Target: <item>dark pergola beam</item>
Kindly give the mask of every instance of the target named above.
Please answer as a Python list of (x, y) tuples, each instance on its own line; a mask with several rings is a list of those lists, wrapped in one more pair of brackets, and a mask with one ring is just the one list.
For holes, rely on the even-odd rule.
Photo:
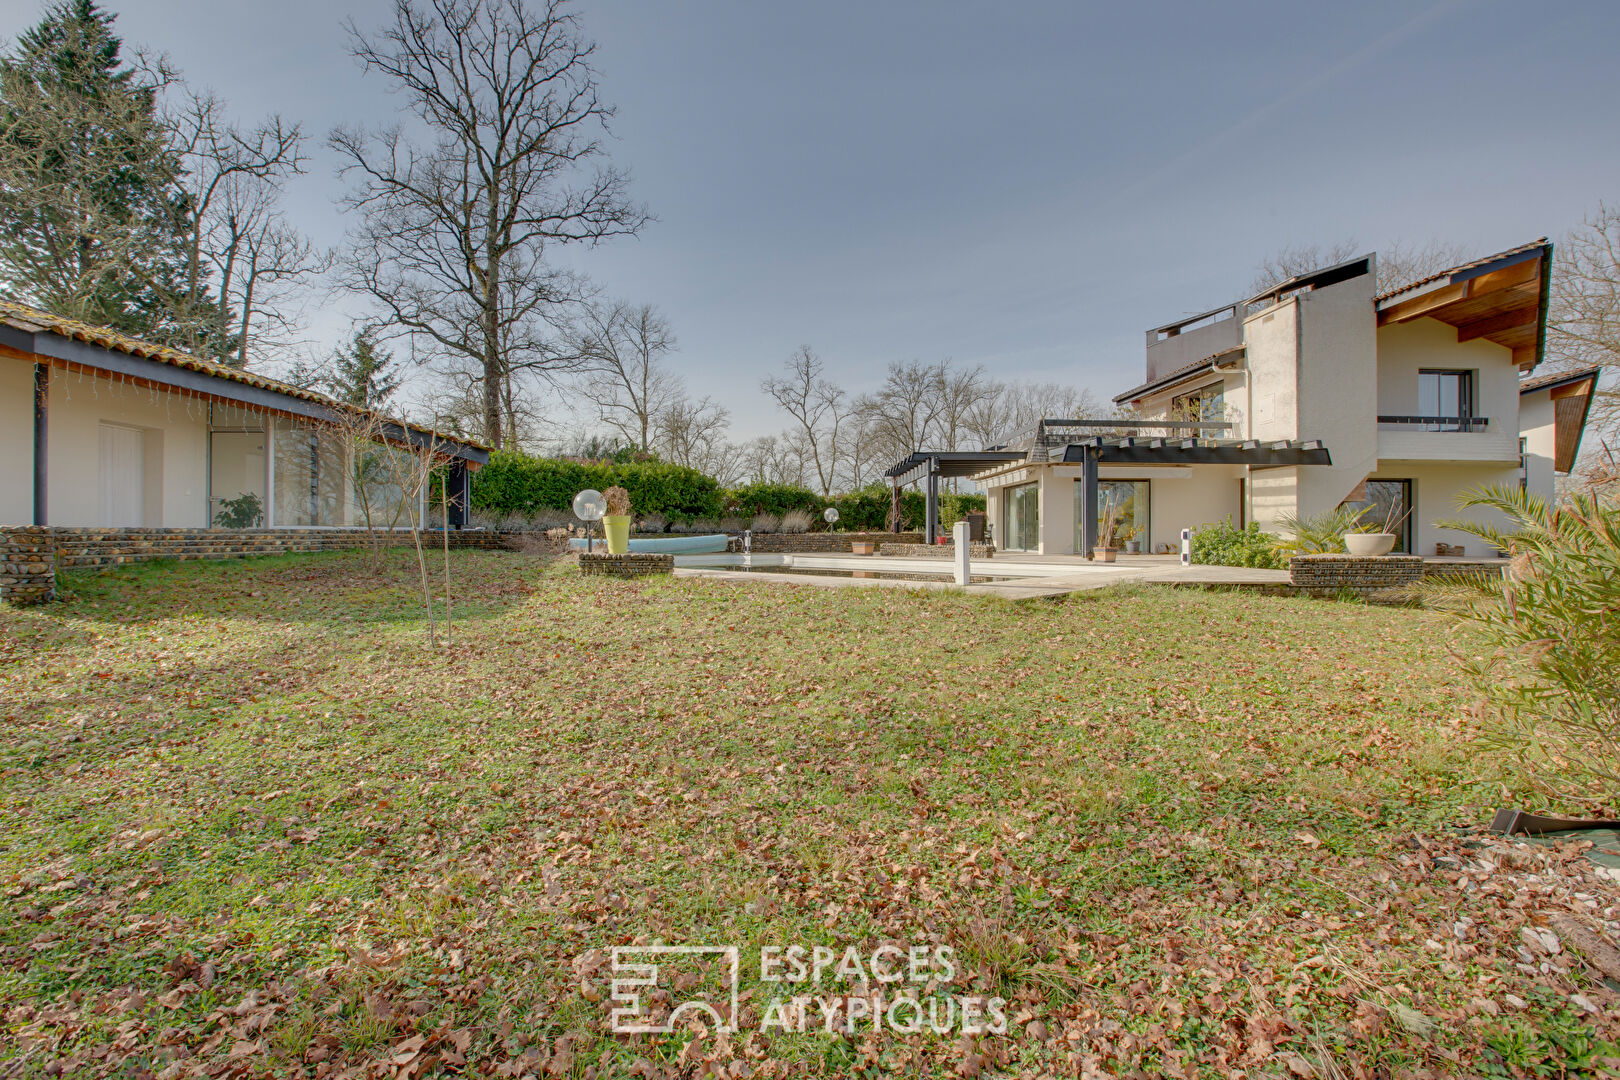
[(1083, 553), (1087, 559), (1092, 559), (1099, 540), (1098, 531), (1098, 460), (1101, 452), (1099, 448), (1086, 447), (1082, 452), (1081, 512)]
[(33, 371), (33, 525), (44, 526), (48, 524), (48, 400), (51, 369), (48, 364), (34, 363)]

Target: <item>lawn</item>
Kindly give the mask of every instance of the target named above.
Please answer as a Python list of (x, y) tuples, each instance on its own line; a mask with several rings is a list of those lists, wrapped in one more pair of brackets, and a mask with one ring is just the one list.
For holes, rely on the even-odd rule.
[[(1620, 1025), (1616, 995), (1542, 927), (1551, 911), (1614, 918), (1620, 892), (1574, 852), (1480, 840), (1492, 807), (1534, 803), (1475, 740), (1438, 615), (1354, 604), (1144, 588), (1022, 604), (945, 592), (582, 578), (571, 567), (507, 552), (456, 554), (454, 644), (429, 652), (412, 565), (401, 552), (377, 574), (351, 554), (66, 574), (69, 601), (30, 611), (0, 607), (0, 1014), (0, 1075), (525, 1076), (1599, 1075)], [(760, 949), (800, 944), (869, 959), (884, 945), (952, 958), (916, 989), (969, 1010), (1003, 998), (1006, 1033), (875, 1030), (813, 1003), (803, 1032), (771, 1005), (785, 985), (761, 981)], [(741, 1008), (735, 1033), (689, 1018), (668, 1035), (611, 1032), (612, 946), (660, 944), (740, 946)], [(833, 1000), (892, 987), (827, 974), (788, 989)], [(698, 995), (723, 986), (724, 963), (702, 957), (672, 991)], [(677, 999), (647, 996), (653, 1016)]]

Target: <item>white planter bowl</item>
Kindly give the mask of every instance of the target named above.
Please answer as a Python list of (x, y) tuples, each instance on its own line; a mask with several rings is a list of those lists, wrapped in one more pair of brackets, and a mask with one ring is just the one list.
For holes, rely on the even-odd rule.
[(1350, 533), (1343, 536), (1348, 553), (1357, 556), (1378, 556), (1387, 554), (1393, 550), (1397, 537), (1391, 533)]

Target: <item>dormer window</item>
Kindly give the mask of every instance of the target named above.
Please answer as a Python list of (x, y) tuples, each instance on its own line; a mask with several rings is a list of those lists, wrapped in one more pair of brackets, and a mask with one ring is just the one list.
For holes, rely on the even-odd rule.
[(1170, 420), (1182, 422), (1219, 423), (1225, 421), (1225, 410), (1223, 384), (1217, 383), (1204, 386), (1185, 394), (1172, 398)]

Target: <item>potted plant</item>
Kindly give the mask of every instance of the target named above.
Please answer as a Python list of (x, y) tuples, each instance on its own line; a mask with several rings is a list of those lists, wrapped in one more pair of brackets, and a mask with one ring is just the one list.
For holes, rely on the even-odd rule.
[(622, 486), (612, 486), (603, 493), (608, 512), (602, 518), (609, 554), (626, 554), (628, 550), (628, 537), (631, 520), (631, 505), (628, 493)]
[(1380, 525), (1362, 521), (1361, 517), (1366, 510), (1357, 515), (1358, 527), (1346, 532), (1343, 537), (1346, 550), (1349, 554), (1359, 556), (1382, 556), (1392, 551), (1397, 541), (1396, 531), (1404, 522), (1409, 512), (1397, 514), (1399, 502), (1391, 504), (1386, 513), (1385, 521)]
[(1097, 545), (1093, 550), (1093, 558), (1097, 561), (1112, 563), (1116, 561), (1116, 554), (1113, 544), (1120, 522), (1120, 505), (1118, 501), (1110, 500), (1105, 506), (1098, 524), (1098, 538)]

